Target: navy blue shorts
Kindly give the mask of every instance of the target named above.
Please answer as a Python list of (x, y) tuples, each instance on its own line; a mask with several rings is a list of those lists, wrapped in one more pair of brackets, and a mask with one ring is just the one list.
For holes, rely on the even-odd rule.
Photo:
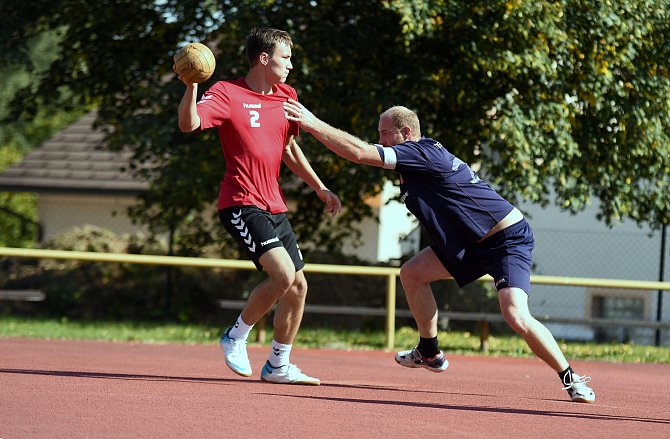
[(532, 251), (534, 247), (534, 239), (532, 230), (528, 222), (524, 219), (492, 235), (483, 241), (467, 245), (462, 261), (456, 261), (450, 258), (435, 245), (430, 246), (461, 288), (487, 274), (492, 275), (497, 290), (509, 287), (519, 288), (530, 294), (530, 274), (532, 263)]
[(296, 272), (304, 268), (304, 262), (296, 238), (286, 214), (272, 214), (255, 206), (233, 206), (219, 210), (219, 219), (228, 232), (238, 243), (242, 249), (254, 263), (259, 272), (264, 270), (259, 261), (260, 256), (272, 248), (284, 247), (293, 261)]

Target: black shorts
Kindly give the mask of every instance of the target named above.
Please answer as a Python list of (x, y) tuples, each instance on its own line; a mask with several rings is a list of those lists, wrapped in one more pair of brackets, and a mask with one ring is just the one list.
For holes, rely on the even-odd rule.
[(456, 261), (448, 257), (435, 244), (431, 247), (445, 267), (461, 288), (487, 274), (492, 276), (497, 290), (509, 287), (519, 288), (530, 294), (530, 274), (532, 263), (532, 251), (534, 247), (534, 239), (531, 227), (524, 219), (494, 234), (481, 242), (471, 244), (467, 246), (462, 261)]
[(272, 214), (255, 206), (235, 206), (218, 210), (219, 218), (222, 224), (254, 263), (259, 271), (264, 270), (259, 261), (260, 256), (272, 248), (284, 247), (294, 263), (296, 272), (304, 268), (304, 262), (296, 238), (286, 214)]

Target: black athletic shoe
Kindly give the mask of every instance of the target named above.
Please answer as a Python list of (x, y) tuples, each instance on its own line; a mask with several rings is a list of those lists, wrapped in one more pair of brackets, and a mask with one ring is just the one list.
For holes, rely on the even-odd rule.
[(431, 358), (427, 358), (422, 356), (416, 347), (414, 349), (398, 352), (395, 356), (395, 361), (402, 366), (412, 368), (419, 368), (419, 367), (427, 369), (433, 372), (442, 372), (446, 370), (449, 364), (442, 351), (441, 351), (435, 356)]

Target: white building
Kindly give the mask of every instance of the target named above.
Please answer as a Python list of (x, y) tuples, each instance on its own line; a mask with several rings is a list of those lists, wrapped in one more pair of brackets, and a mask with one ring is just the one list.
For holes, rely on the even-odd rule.
[(45, 241), (75, 226), (89, 224), (109, 229), (117, 233), (131, 233), (139, 230), (126, 215), (127, 207), (136, 203), (136, 197), (148, 187), (147, 183), (134, 178), (130, 173), (124, 170), (128, 165), (130, 154), (110, 152), (106, 149), (103, 132), (92, 128), (97, 114), (89, 113), (45, 142), (21, 160), (0, 174), (0, 190), (7, 192), (32, 192), (38, 194), (38, 216), (42, 234), (41, 240)]

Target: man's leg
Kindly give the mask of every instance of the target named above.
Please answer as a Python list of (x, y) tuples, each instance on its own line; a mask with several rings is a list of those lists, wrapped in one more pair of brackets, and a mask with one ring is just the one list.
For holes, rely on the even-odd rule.
[(291, 259), (286, 250), (282, 247), (277, 247), (269, 250), (260, 257), (259, 261), (268, 277), (253, 289), (241, 314), (242, 319), (249, 325), (253, 325), (270, 310), (273, 305), (291, 288), (295, 281), (296, 277), (295, 268)]
[(438, 331), (437, 327), (438, 315), (438, 310), (430, 284), (434, 281), (451, 277), (449, 273), (435, 254), (431, 247), (427, 247), (401, 266), (400, 278), (407, 297), (408, 303), (416, 322), (420, 337), (419, 345), (412, 350), (398, 352), (395, 358), (398, 363), (406, 367), (422, 367), (435, 372), (440, 372), (446, 370), (448, 363), (443, 354), (439, 349), (437, 339)]
[(274, 383), (287, 384), (320, 385), (320, 380), (305, 374), (289, 361), (293, 343), (302, 319), (307, 289), (307, 283), (303, 271), (299, 270), (295, 275), (294, 282), (285, 294), (279, 299), (273, 322), (274, 330), (274, 337), (272, 343), (272, 348), (267, 361), (261, 373), (261, 380)]
[(568, 363), (553, 336), (548, 329), (531, 315), (528, 306), (528, 296), (522, 289), (509, 287), (501, 289), (498, 293), (500, 306), (502, 314), (508, 324), (525, 340), (532, 352), (545, 362), (558, 373), (568, 368)]
[(246, 349), (247, 338), (254, 324), (270, 310), (273, 304), (288, 291), (295, 279), (295, 268), (289, 255), (283, 247), (278, 247), (269, 250), (260, 257), (259, 261), (268, 277), (253, 289), (235, 325), (227, 330), (220, 339), (220, 344), (225, 356), (226, 364), (236, 373), (243, 376), (250, 376), (252, 372)]
[(274, 333), (274, 340), (283, 344), (292, 344), (299, 328), (302, 319), (307, 291), (307, 282), (302, 269), (295, 274), (294, 281), (285, 294), (280, 297), (273, 321)]
[(451, 277), (449, 273), (437, 257), (431, 247), (427, 247), (414, 256), (401, 267), (400, 277), (410, 308), (415, 319), (420, 336), (426, 338), (437, 337), (438, 310), (430, 284), (434, 281)]
[(506, 321), (517, 333), (521, 335), (535, 354), (557, 372), (572, 401), (578, 402), (591, 403), (595, 401), (595, 393), (587, 384), (592, 378), (577, 375), (573, 371), (550, 331), (540, 322), (531, 315), (528, 306), (528, 296), (522, 289), (509, 287), (499, 290), (499, 301), (502, 313)]

